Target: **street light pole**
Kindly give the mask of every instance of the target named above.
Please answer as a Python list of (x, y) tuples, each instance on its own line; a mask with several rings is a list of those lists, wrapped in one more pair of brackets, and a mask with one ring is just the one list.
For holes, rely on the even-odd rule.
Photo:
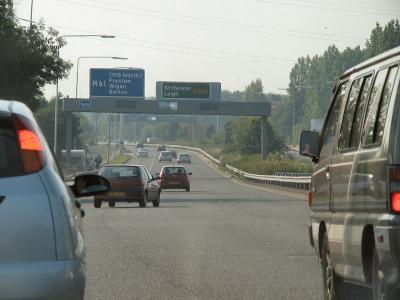
[(76, 78), (75, 91), (75, 97), (77, 100), (78, 96), (78, 91), (79, 73), (79, 64), (81, 59), (106, 59), (121, 60), (125, 60), (129, 59), (125, 57), (111, 56), (80, 56), (82, 57), (78, 57), (77, 64)]
[[(54, 141), (53, 150), (55, 154), (56, 156), (57, 154), (58, 132), (57, 130), (58, 124), (58, 114), (59, 86), (59, 82), (57, 77), (56, 84), (56, 91), (54, 119)], [(64, 38), (77, 37), (91, 37), (110, 38), (115, 38), (115, 36), (113, 35), (109, 35), (81, 34), (77, 34), (75, 35), (64, 35), (60, 36), (60, 39)], [(57, 48), (57, 60), (59, 59), (60, 55), (59, 50), (60, 52), (60, 45), (58, 45)], [(32, 24), (32, 16), (33, 4), (33, 0), (32, 0), (31, 5), (31, 26)]]
[(31, 0), (31, 4), (30, 15), (30, 29), (32, 26), (32, 24), (33, 20), (32, 22), (33, 12), (33, 0)]
[(295, 127), (295, 110), (294, 112), (295, 108), (295, 99), (293, 96), (292, 111), (292, 144), (294, 147), (295, 143), (294, 141)]

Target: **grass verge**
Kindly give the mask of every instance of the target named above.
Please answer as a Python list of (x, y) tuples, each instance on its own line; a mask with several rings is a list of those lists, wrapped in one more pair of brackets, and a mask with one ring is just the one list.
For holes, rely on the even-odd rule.
[(225, 155), (221, 158), (224, 165), (227, 164), (246, 172), (255, 174), (266, 175), (274, 175), (281, 172), (294, 173), (312, 173), (312, 167), (311, 163), (303, 162), (294, 160), (289, 158), (281, 157), (278, 155), (272, 155), (266, 160), (261, 160), (259, 155), (238, 156), (239, 155)]
[(122, 154), (118, 155), (115, 159), (111, 160), (110, 159), (110, 164), (124, 164), (128, 162), (130, 160), (131, 156), (127, 154)]

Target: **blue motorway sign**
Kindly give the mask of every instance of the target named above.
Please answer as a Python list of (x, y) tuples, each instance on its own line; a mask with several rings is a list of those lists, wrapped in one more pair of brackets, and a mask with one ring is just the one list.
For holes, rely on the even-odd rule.
[(137, 98), (144, 98), (145, 72), (143, 69), (108, 69), (92, 68), (90, 71), (90, 97), (114, 97)]

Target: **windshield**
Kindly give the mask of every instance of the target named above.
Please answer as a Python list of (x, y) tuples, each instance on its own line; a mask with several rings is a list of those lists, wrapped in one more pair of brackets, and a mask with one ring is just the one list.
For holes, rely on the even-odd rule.
[[(47, 193), (36, 196), (49, 201), (50, 209), (39, 205), (35, 210), (49, 214), (52, 228), (46, 228), (47, 239), (54, 247), (34, 252), (36, 261), (28, 246), (21, 250), (21, 259), (11, 263), (3, 259), (2, 245), (19, 245), (33, 235), (27, 233), (10, 240), (0, 237), (0, 298), (23, 299), (83, 299), (260, 299), (329, 300), (400, 299), (400, 0), (89, 0), (0, 0), (0, 100), (0, 144), (0, 183), (22, 192), (8, 177), (24, 177), (26, 168), (35, 164), (35, 136), (23, 130), (14, 132), (2, 120), (10, 115), (31, 111), (68, 181), (64, 183), (47, 164), (31, 177), (40, 179)], [(6, 208), (11, 205), (0, 187), (0, 220), (7, 220)], [(80, 197), (78, 185), (88, 180), (94, 187), (89, 197)], [(55, 273), (51, 267), (55, 259), (65, 262)], [(111, 189), (104, 192), (106, 183), (95, 176), (108, 178)], [(50, 279), (42, 277), (42, 273), (62, 275)], [(60, 198), (75, 205), (65, 207)], [(20, 218), (30, 219), (30, 214), (20, 214)]]
[(163, 173), (168, 175), (177, 174), (185, 174), (186, 172), (184, 168), (178, 167), (166, 167), (168, 168), (164, 168)]
[(128, 167), (118, 166), (116, 167), (105, 167), (100, 171), (100, 175), (103, 176), (107, 178), (136, 178), (140, 176), (140, 172), (138, 167)]

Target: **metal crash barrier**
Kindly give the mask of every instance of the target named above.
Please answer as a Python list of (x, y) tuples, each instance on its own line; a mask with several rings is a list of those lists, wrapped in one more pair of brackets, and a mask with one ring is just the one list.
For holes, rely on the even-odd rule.
[[(228, 170), (235, 175), (244, 179), (255, 183), (264, 184), (275, 185), (284, 187), (300, 189), (309, 190), (311, 183), (311, 174), (303, 173), (279, 173), (276, 175), (264, 175), (248, 173), (227, 164), (223, 166)], [(215, 158), (203, 150), (199, 148), (177, 145), (165, 145), (170, 148), (184, 149), (194, 151), (200, 153), (205, 157), (217, 165), (221, 165), (223, 163), (221, 161)], [(155, 144), (146, 144), (149, 146), (158, 146)]]

